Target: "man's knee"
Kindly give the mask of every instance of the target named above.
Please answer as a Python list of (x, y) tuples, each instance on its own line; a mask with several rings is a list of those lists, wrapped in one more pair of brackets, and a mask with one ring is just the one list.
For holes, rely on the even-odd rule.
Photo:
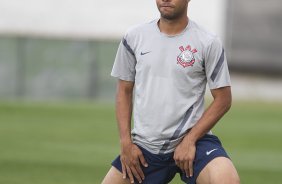
[(119, 170), (114, 167), (111, 167), (111, 168), (105, 177), (102, 182), (102, 184), (128, 184), (130, 183), (128, 179), (123, 179), (122, 174)]
[(236, 170), (233, 164), (230, 160), (230, 159), (223, 157), (218, 157), (213, 160), (202, 170), (197, 179), (197, 184), (240, 184), (240, 179)]
[(216, 177), (211, 177), (211, 182), (209, 183), (214, 184), (240, 184), (240, 179), (237, 173), (237, 171), (232, 169), (232, 170), (229, 169), (224, 172), (220, 173), (217, 175), (214, 176)]

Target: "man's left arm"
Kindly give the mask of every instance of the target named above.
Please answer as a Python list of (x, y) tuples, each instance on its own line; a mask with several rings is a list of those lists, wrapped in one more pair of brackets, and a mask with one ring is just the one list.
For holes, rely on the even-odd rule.
[(206, 110), (202, 116), (199, 120), (195, 125), (183, 139), (181, 143), (177, 147), (174, 154), (174, 159), (177, 165), (185, 172), (187, 177), (193, 175), (193, 162), (195, 157), (196, 147), (196, 142), (203, 136), (212, 129), (212, 128), (222, 117), (230, 108), (232, 102), (231, 87), (227, 86), (228, 87), (224, 87), (216, 89), (212, 89), (211, 92), (214, 99), (210, 106)]

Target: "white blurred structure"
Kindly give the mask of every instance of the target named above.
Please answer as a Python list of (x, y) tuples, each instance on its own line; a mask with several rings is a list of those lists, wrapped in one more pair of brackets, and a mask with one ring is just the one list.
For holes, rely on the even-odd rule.
[[(0, 0), (0, 34), (33, 35), (57, 37), (71, 37), (103, 39), (112, 39), (120, 38), (129, 26), (147, 21), (159, 17), (159, 13), (155, 4), (155, 0), (124, 0), (120, 1), (114, 0), (26, 0), (22, 1), (16, 0)], [(214, 0), (210, 1), (204, 0), (193, 0), (190, 2), (189, 13), (190, 17), (197, 22), (218, 35), (224, 40), (224, 22), (225, 6), (226, 0)]]
[(231, 74), (232, 89), (233, 95), (233, 100), (256, 100), (261, 101), (278, 102), (282, 102), (282, 82), (281, 78), (273, 78), (263, 77), (259, 75), (237, 74)]

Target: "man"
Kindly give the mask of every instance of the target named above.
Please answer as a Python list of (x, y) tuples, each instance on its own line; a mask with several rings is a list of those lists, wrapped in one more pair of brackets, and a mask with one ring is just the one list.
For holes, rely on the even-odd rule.
[[(231, 105), (231, 94), (229, 74), (226, 59), (222, 45), (217, 37), (203, 29), (187, 17), (187, 12), (189, 0), (156, 0), (157, 6), (160, 12), (161, 18), (157, 20), (131, 28), (124, 37), (119, 47), (111, 75), (119, 79), (118, 83), (116, 101), (116, 112), (120, 138), (121, 152), (119, 157), (113, 161), (112, 167), (104, 179), (102, 184), (119, 184), (132, 183), (163, 184), (168, 183), (172, 180), (176, 173), (180, 173), (181, 178), (185, 183), (210, 184), (240, 184), (237, 172), (218, 139), (210, 131), (219, 119), (227, 112)], [(207, 82), (214, 99), (210, 106), (204, 112), (204, 95)], [(131, 133), (131, 118), (134, 98), (134, 127)]]

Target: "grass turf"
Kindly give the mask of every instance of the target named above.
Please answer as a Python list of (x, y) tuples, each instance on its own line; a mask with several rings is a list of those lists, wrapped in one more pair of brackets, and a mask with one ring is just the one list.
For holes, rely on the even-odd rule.
[[(110, 104), (94, 103), (61, 103), (57, 104), (45, 103), (0, 103), (0, 183), (9, 184), (99, 184), (109, 168), (111, 160), (119, 153), (119, 144), (117, 130), (114, 113), (114, 106)], [(238, 102), (233, 104), (233, 108), (218, 124), (213, 131), (217, 135), (221, 138), (224, 146), (231, 157), (239, 172), (242, 183), (253, 184), (264, 184), (262, 183), (274, 184), (281, 183), (282, 163), (282, 104), (277, 103), (273, 104), (254, 102)], [(177, 175), (172, 183), (176, 184), (181, 183)]]

